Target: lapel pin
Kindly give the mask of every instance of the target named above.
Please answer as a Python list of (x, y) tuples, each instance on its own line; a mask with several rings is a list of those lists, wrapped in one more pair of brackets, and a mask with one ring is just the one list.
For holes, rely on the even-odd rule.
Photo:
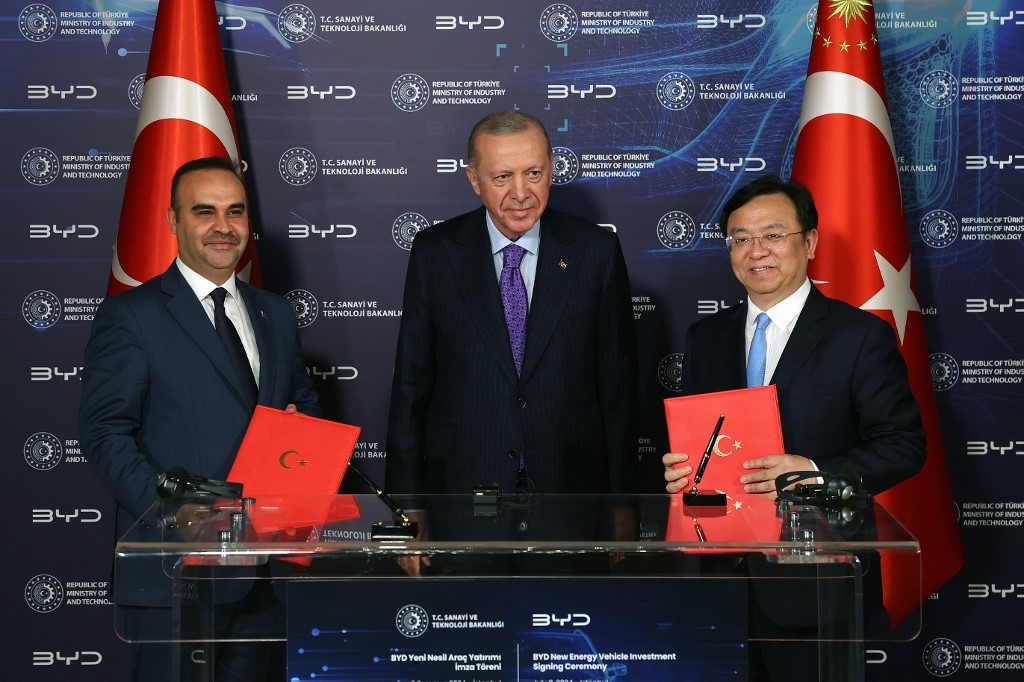
[(261, 309), (260, 314), (262, 319), (267, 320), (269, 319), (269, 316), (267, 312)]
[(559, 259), (558, 265), (564, 270), (567, 268), (567, 262), (563, 259)]

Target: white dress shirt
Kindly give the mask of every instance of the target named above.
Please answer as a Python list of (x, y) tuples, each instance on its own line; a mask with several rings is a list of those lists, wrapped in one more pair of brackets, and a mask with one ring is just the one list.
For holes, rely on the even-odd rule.
[[(746, 351), (748, 356), (758, 314), (764, 312), (769, 315), (771, 322), (766, 329), (767, 349), (766, 369), (764, 383), (768, 385), (777, 366), (811, 290), (811, 283), (809, 279), (805, 279), (804, 283), (792, 294), (766, 311), (761, 311), (748, 300), (745, 334)], [(816, 463), (808, 458), (814, 471), (819, 471)], [(818, 484), (823, 484), (823, 479), (819, 478), (814, 481)]]
[(764, 381), (765, 386), (769, 383), (777, 366), (811, 290), (810, 279), (805, 279), (804, 283), (795, 292), (766, 311), (761, 310), (748, 300), (745, 334), (745, 348), (748, 356), (756, 324), (756, 318), (759, 313), (764, 312), (769, 316), (771, 322), (766, 329), (767, 357)]
[(210, 295), (213, 290), (221, 286), (229, 293), (225, 298), (225, 313), (235, 327), (241, 340), (258, 386), (260, 373), (260, 363), (258, 347), (256, 343), (252, 323), (243, 300), (239, 294), (235, 276), (229, 278), (223, 285), (216, 285), (194, 271), (177, 258), (175, 262), (180, 272), (203, 306), (211, 323), (214, 324), (214, 303)]

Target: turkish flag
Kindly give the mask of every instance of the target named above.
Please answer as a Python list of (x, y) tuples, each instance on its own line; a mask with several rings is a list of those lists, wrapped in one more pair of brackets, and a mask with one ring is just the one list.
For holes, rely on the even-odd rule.
[[(239, 163), (238, 140), (214, 0), (161, 0), (158, 8), (140, 111), (122, 208), (107, 295), (111, 296), (138, 285), (166, 270), (177, 254), (177, 243), (165, 217), (170, 201), (170, 187), (174, 172), (186, 162), (205, 156), (225, 156)], [(237, 268), (240, 277), (256, 285), (260, 283), (254, 241), (251, 237)]]
[(917, 576), (883, 557), (884, 601), (895, 627), (963, 566), (963, 551), (932, 382), (923, 321), (910, 255), (908, 229), (903, 212), (895, 146), (888, 111), (881, 56), (872, 3), (842, 3), (820, 0), (813, 37), (792, 175), (811, 190), (819, 212), (819, 243), (815, 258), (810, 263), (810, 277), (825, 294), (874, 313), (893, 324), (909, 372), (911, 388), (919, 404), (927, 434), (927, 459), (922, 471), (877, 498), (921, 542), (923, 568), (921, 594), (917, 589)]

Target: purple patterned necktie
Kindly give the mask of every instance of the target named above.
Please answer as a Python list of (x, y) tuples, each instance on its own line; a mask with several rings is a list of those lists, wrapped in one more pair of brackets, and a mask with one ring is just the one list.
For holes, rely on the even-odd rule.
[(520, 269), (520, 264), (525, 253), (524, 248), (511, 243), (503, 249), (503, 266), (500, 277), (500, 287), (513, 358), (518, 375), (521, 371), (525, 347), (528, 304), (526, 288)]

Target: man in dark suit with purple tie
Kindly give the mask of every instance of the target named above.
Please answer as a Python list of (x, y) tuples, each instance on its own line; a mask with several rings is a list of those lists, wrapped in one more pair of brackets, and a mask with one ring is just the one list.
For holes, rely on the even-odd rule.
[(634, 492), (636, 451), (637, 355), (628, 277), (618, 238), (598, 225), (546, 208), (553, 174), (549, 136), (538, 119), (518, 111), (491, 114), (476, 124), (469, 138), (467, 177), (484, 206), (418, 233), (410, 255), (391, 400), (385, 487), (389, 493), (471, 493), (478, 484), (495, 485), (504, 492), (519, 490), (559, 493)]

